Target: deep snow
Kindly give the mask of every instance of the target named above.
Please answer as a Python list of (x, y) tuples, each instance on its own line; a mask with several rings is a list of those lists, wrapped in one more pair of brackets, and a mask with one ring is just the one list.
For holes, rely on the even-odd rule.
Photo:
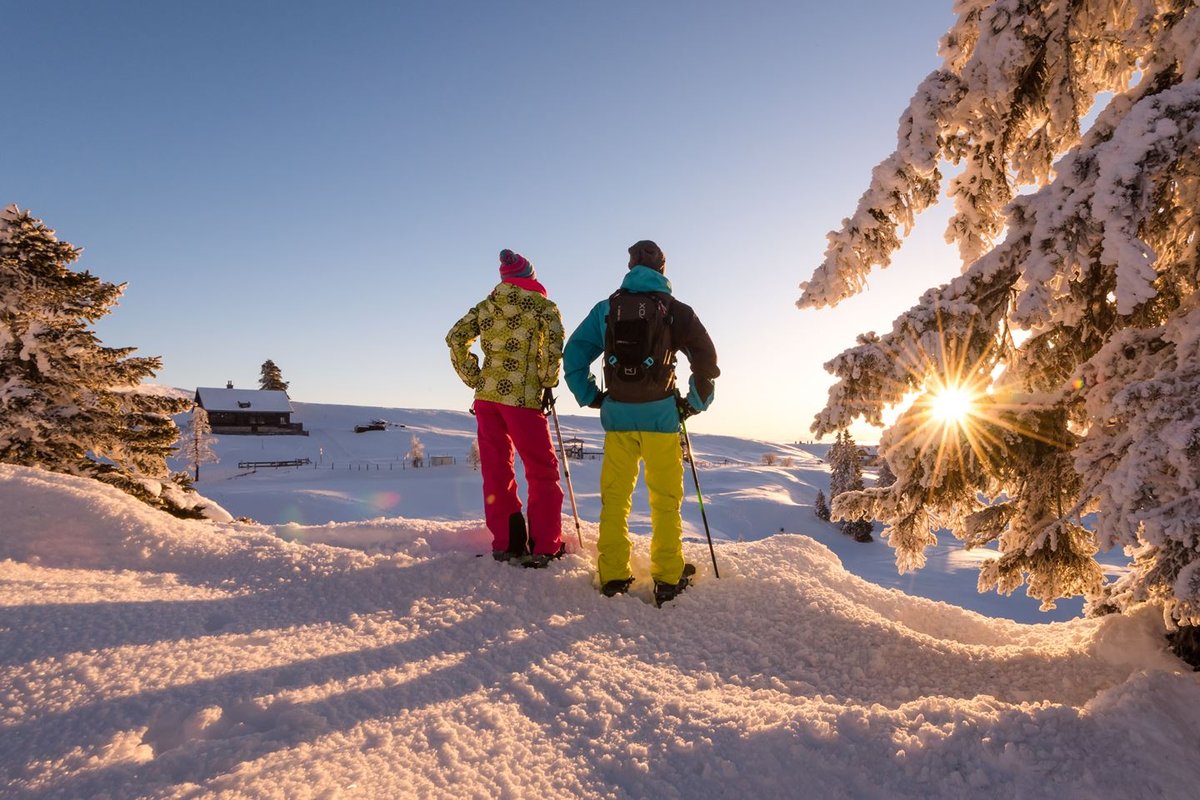
[[(221, 437), (222, 464), (203, 467), (200, 489), (236, 516), (256, 516), (262, 523), (177, 521), (93, 481), (0, 465), (0, 795), (7, 797), (640, 797), (987, 798), (1192, 797), (1200, 772), (1200, 680), (1164, 650), (1153, 608), (1123, 617), (1029, 625), (902, 594), (848, 573), (824, 541), (844, 546), (809, 508), (824, 473), (819, 459), (796, 448), (774, 448), (805, 462), (791, 469), (722, 463), (757, 460), (762, 443), (693, 434), (722, 576), (714, 578), (692, 499), (687, 554), (701, 569), (696, 585), (661, 610), (649, 604), (644, 539), (637, 542), (634, 592), (604, 599), (593, 582), (596, 465), (573, 461), (585, 548), (540, 571), (492, 562), (478, 511), (478, 475), (461, 463), (469, 441), (469, 416), (447, 413), (297, 405), (311, 437)], [(316, 467), (233, 477), (255, 448), (260, 453), (317, 452)], [(456, 455), (460, 465), (399, 471), (393, 462), (416, 433), (430, 455)], [(355, 435), (345, 424), (391, 414), (408, 427)], [(563, 432), (598, 443), (593, 420), (566, 418)], [(940, 571), (961, 598), (968, 571)], [(888, 553), (887, 546), (848, 544), (850, 554)], [(383, 468), (338, 470), (339, 459)]]

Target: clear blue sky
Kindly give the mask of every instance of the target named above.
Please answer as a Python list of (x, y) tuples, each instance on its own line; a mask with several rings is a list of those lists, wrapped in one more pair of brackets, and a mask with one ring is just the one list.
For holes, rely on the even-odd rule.
[[(926, 289), (957, 274), (958, 260), (940, 241), (945, 215), (928, 215), (893, 267), (875, 277), (870, 293), (831, 311), (796, 311), (797, 286), (822, 258), (826, 233), (852, 212), (875, 164), (893, 150), (898, 117), (921, 78), (938, 65), (937, 40), (953, 22), (949, 0), (921, 2), (462, 2), (0, 2), (6, 99), (4, 156), (0, 157), (0, 204), (17, 203), (86, 251), (78, 266), (129, 287), (119, 307), (96, 328), (104, 343), (163, 357), (162, 384), (254, 386), (267, 357), (278, 363), (296, 401), (465, 410), (471, 398), (448, 363), (443, 335), (497, 280), (497, 252), (506, 246), (527, 255), (562, 311), (567, 332), (624, 277), (627, 245), (651, 237), (663, 247), (676, 295), (695, 308), (716, 342), (723, 372), (713, 410), (695, 420), (693, 430), (788, 441), (804, 438), (832, 380), (820, 366), (866, 330), (883, 330)], [(576, 412), (566, 390), (559, 412)]]

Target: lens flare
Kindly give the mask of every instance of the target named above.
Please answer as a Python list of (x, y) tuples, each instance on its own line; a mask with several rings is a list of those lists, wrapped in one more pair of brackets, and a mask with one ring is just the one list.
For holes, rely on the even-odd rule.
[(393, 491), (381, 491), (376, 493), (372, 496), (371, 503), (375, 510), (382, 512), (390, 510), (398, 506), (401, 500), (401, 495)]

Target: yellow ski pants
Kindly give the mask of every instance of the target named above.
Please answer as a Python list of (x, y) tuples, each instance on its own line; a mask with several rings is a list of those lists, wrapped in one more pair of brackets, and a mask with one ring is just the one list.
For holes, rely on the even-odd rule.
[(632, 507), (632, 498), (641, 462), (645, 461), (645, 476), (651, 514), (652, 534), (650, 549), (651, 576), (654, 580), (675, 583), (681, 579), (684, 566), (682, 542), (683, 461), (679, 433), (611, 431), (606, 433), (601, 474), (601, 508), (598, 541), (598, 570), (601, 583), (632, 578), (630, 559), (632, 546), (629, 534), (628, 517)]

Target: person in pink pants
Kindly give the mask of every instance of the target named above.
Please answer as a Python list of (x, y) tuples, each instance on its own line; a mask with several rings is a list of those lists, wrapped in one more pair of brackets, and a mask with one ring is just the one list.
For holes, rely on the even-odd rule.
[[(536, 277), (532, 264), (521, 255), (505, 249), (500, 255), (500, 283), (453, 326), (446, 337), (453, 366), (465, 384), (476, 391), (473, 411), (476, 415), (483, 487), (485, 520), (492, 537), (493, 557), (501, 561), (517, 560), (525, 566), (543, 567), (564, 552), (561, 535), (563, 492), (559, 479), (559, 468), (545, 414), (558, 379), (564, 336), (559, 312)], [(528, 489), (528, 524), (523, 513), (515, 477), (515, 455), (521, 456)], [(471, 348), (478, 339), (483, 355), (482, 366)]]

